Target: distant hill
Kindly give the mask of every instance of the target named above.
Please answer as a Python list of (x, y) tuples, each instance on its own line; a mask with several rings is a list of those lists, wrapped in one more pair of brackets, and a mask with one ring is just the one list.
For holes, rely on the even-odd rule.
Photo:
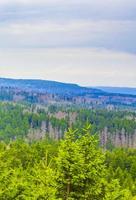
[(63, 83), (54, 81), (44, 80), (40, 80), (22, 79), (16, 79), (0, 78), (0, 87), (12, 87), (25, 90), (31, 90), (37, 92), (46, 92), (52, 94), (56, 94), (56, 93), (61, 95), (66, 94), (82, 95), (87, 94), (95, 94), (99, 93), (103, 94), (104, 92), (99, 89), (90, 88), (84, 87), (82, 87), (76, 84)]
[(104, 91), (104, 92), (120, 94), (121, 94), (136, 95), (136, 88), (132, 88), (122, 87), (96, 87), (99, 89)]
[(38, 103), (51, 104), (49, 103), (69, 104), (89, 106), (92, 108), (96, 107), (99, 108), (106, 108), (110, 106), (110, 110), (116, 107), (136, 107), (136, 90), (134, 90), (134, 92), (127, 90), (119, 88), (112, 88), (104, 87), (94, 88), (82, 87), (76, 84), (63, 83), (54, 81), (44, 80), (17, 79), (0, 78), (0, 101), (10, 101), (21, 102)]

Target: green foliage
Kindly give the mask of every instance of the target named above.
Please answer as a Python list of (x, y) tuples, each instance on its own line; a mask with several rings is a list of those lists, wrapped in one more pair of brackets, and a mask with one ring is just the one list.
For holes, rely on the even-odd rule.
[(109, 132), (111, 133), (115, 133), (117, 130), (121, 130), (123, 129), (129, 134), (133, 134), (135, 129), (136, 129), (136, 123), (135, 119), (136, 117), (136, 113), (125, 111), (112, 111), (100, 110), (96, 110), (82, 109), (78, 111), (78, 116), (76, 121), (74, 125), (74, 127), (83, 127), (84, 125), (87, 121), (91, 123), (93, 126), (93, 133), (102, 130), (106, 127), (107, 127)]
[(130, 191), (127, 189), (122, 189), (117, 179), (112, 180), (110, 183), (107, 184), (107, 189), (104, 200), (132, 200), (132, 196)]
[(136, 150), (128, 149), (116, 149), (111, 152), (106, 152), (106, 163), (108, 171), (108, 180), (117, 179), (118, 179), (120, 184), (122, 187), (122, 189), (126, 189), (130, 191), (131, 191), (132, 195), (135, 196), (136, 196)]
[[(42, 107), (41, 108), (33, 104), (31, 105), (7, 103), (0, 103), (0, 139), (7, 142), (20, 138), (26, 138), (29, 133), (38, 129), (39, 131), (43, 130), (42, 126), (44, 123), (44, 131), (48, 134), (51, 129), (48, 127), (51, 126), (55, 130), (55, 134), (57, 131), (59, 136), (58, 138), (62, 137), (64, 132), (68, 130), (69, 127), (72, 127), (74, 129), (80, 129), (88, 122), (92, 124), (92, 128), (91, 133), (93, 134), (101, 132), (106, 126), (108, 131), (112, 134), (114, 134), (123, 130), (126, 135), (132, 135), (136, 129), (136, 114), (132, 112), (125, 111), (121, 111), (115, 112), (117, 111), (95, 110), (85, 109), (69, 108), (57, 107), (53, 105), (48, 108)], [(108, 149), (113, 149), (113, 145), (109, 139), (106, 145)], [(59, 118), (57, 115), (60, 110), (64, 116)]]
[[(88, 110), (84, 109), (80, 110), (69, 110), (65, 119), (59, 119), (55, 117), (55, 113), (60, 108), (50, 107), (50, 114), (43, 109), (37, 108), (33, 106), (5, 103), (0, 103), (0, 187), (0, 200), (7, 200), (15, 199), (20, 200), (39, 200), (43, 199), (48, 200), (101, 200), (134, 200), (136, 196), (136, 150), (128, 149), (115, 149), (110, 142), (106, 145), (111, 151), (104, 152), (100, 147), (95, 133), (107, 126), (112, 134), (116, 130), (120, 130), (123, 128), (131, 135), (136, 127), (135, 117), (136, 117), (134, 113), (125, 112), (109, 112), (102, 110)], [(28, 142), (28, 143), (23, 140), (27, 138), (27, 134), (30, 128), (37, 130), (41, 128), (42, 122), (46, 123), (48, 128), (49, 122), (53, 128), (62, 131), (68, 130), (63, 140), (56, 142), (49, 139)], [(70, 122), (70, 112), (76, 112), (77, 117), (73, 123), (72, 122), (73, 129), (68, 129)], [(83, 128), (86, 122), (92, 122), (92, 126), (88, 125)]]
[(0, 149), (1, 149), (0, 154), (0, 199), (6, 200), (17, 199), (17, 200), (22, 199), (46, 199), (55, 200), (56, 188), (55, 176), (55, 172), (53, 169), (52, 161), (55, 154), (50, 150), (54, 149), (54, 153), (56, 148), (50, 148), (57, 145), (46, 141), (42, 141), (39, 145), (39, 142), (31, 145), (25, 143), (20, 141), (16, 141), (11, 143), (6, 146), (2, 142)]
[(56, 160), (57, 164), (57, 175), (58, 195), (61, 199), (68, 200), (76, 199), (85, 200), (110, 200), (108, 199), (117, 200), (119, 199), (124, 200), (129, 200), (131, 197), (131, 192), (127, 189), (123, 189), (120, 185), (118, 179), (114, 179), (114, 177), (110, 180), (106, 179), (110, 175), (108, 170), (106, 169), (105, 160), (105, 156), (103, 152), (98, 148), (98, 144), (95, 136), (90, 136), (90, 127), (87, 127), (81, 131), (79, 130), (74, 131), (70, 130), (66, 133), (65, 139), (60, 143), (59, 149), (58, 156)]

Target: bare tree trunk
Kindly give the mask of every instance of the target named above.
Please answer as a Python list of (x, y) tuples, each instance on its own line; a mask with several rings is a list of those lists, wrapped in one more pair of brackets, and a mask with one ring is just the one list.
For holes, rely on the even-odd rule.
[(68, 178), (67, 186), (66, 190), (67, 188), (66, 196), (66, 200), (67, 200), (71, 191), (71, 180), (69, 176)]

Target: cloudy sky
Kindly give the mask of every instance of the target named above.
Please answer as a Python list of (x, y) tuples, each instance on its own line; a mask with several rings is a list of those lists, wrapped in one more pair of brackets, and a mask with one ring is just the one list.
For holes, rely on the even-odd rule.
[(27, 78), (45, 79), (76, 83), (81, 85), (92, 86), (99, 85), (136, 87), (136, 4), (136, 0), (50, 0), (0, 0), (0, 77)]

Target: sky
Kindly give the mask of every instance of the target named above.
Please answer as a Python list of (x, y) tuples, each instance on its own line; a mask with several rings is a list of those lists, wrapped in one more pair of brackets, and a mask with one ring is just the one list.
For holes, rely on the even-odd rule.
[(51, 0), (0, 0), (0, 77), (21, 78), (43, 79), (74, 83), (85, 86), (113, 86), (136, 87), (136, 4), (136, 0)]

